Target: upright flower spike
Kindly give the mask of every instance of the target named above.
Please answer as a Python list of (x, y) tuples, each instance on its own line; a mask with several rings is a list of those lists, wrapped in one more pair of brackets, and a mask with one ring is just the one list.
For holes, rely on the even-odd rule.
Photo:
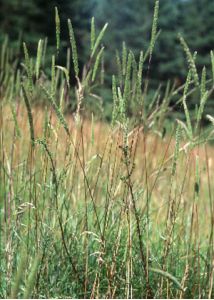
[(60, 46), (60, 19), (58, 11), (58, 9), (59, 8), (55, 7), (55, 17), (56, 33), (56, 42), (57, 54), (59, 54)]
[(95, 24), (95, 20), (94, 17), (92, 17), (91, 22), (91, 52), (92, 52), (94, 47), (96, 36)]
[(195, 63), (195, 57), (197, 53), (193, 54), (195, 55), (193, 57), (188, 46), (186, 42), (183, 37), (179, 34), (179, 36), (180, 42), (183, 47), (185, 54), (186, 52), (187, 59), (189, 66), (190, 69), (193, 75), (193, 78), (196, 86), (199, 86), (199, 78), (197, 70)]
[(150, 49), (150, 58), (152, 55), (155, 44), (157, 32), (158, 19), (159, 9), (159, 0), (157, 0), (155, 3), (154, 13), (153, 20), (151, 36)]
[(70, 41), (71, 46), (72, 50), (72, 57), (74, 68), (76, 78), (77, 77), (79, 76), (79, 71), (78, 58), (76, 42), (73, 29), (72, 24), (70, 19), (68, 19), (68, 25)]
[(40, 39), (38, 43), (37, 51), (36, 64), (35, 70), (36, 74), (36, 78), (38, 81), (40, 69), (42, 57), (43, 42), (44, 41)]
[(28, 78), (28, 88), (31, 95), (33, 92), (33, 81), (32, 77), (33, 79), (32, 72), (32, 67), (28, 51), (27, 47), (25, 42), (24, 41), (23, 45), (25, 61), (26, 70)]

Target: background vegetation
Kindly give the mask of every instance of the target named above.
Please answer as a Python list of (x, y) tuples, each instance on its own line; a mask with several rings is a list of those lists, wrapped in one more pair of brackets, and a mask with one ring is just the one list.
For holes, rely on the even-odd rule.
[[(109, 103), (112, 102), (110, 91), (111, 81), (111, 77), (115, 72), (116, 60), (115, 55), (116, 51), (122, 49), (122, 43), (126, 42), (127, 47), (133, 51), (136, 55), (142, 50), (147, 49), (150, 41), (150, 31), (152, 20), (154, 1), (146, 0), (123, 0), (119, 2), (112, 0), (88, 0), (90, 1), (80, 0), (71, 1), (69, 0), (51, 0), (47, 1), (31, 0), (24, 0), (20, 1), (16, 0), (2, 0), (0, 15), (0, 41), (3, 41), (6, 33), (9, 35), (12, 45), (18, 47), (17, 40), (27, 41), (29, 49), (35, 54), (36, 52), (38, 39), (48, 37), (48, 44), (53, 50), (48, 52), (46, 59), (46, 66), (51, 63), (51, 55), (54, 54), (55, 39), (54, 26), (54, 18), (49, 17), (53, 15), (55, 5), (59, 8), (61, 23), (61, 35), (62, 47), (58, 61), (60, 65), (65, 63), (66, 59), (66, 50), (68, 46), (68, 38), (67, 19), (70, 18), (76, 33), (76, 39), (78, 47), (80, 67), (82, 69), (87, 60), (89, 54), (87, 45), (90, 39), (90, 20), (92, 16), (95, 16), (98, 29), (101, 29), (106, 22), (110, 24), (103, 40), (103, 43), (106, 49), (105, 60), (105, 84), (99, 93), (104, 99), (106, 116), (109, 120), (111, 112)], [(210, 52), (213, 48), (214, 42), (213, 31), (214, 9), (214, 3), (210, 0), (165, 0), (160, 2), (160, 12), (159, 23), (161, 32), (156, 44), (156, 47), (153, 54), (153, 63), (150, 72), (150, 76), (151, 94), (159, 85), (166, 86), (168, 79), (177, 86), (184, 84), (187, 67), (184, 53), (178, 39), (178, 33), (181, 33), (187, 42), (192, 52), (197, 51), (197, 67), (200, 74), (204, 66), (208, 66), (210, 62)], [(190, 109), (194, 109), (196, 102), (193, 97)], [(212, 101), (207, 109), (208, 110), (213, 108)]]

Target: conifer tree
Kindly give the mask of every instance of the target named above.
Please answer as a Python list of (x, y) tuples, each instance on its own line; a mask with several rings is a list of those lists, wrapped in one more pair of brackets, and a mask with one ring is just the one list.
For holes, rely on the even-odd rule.
[(159, 20), (158, 22), (161, 32), (156, 43), (154, 52), (153, 61), (155, 67), (154, 70), (157, 75), (158, 79), (165, 81), (169, 79), (172, 81), (176, 79), (180, 81), (184, 74), (184, 62), (181, 48), (178, 39), (178, 34), (180, 30), (179, 19), (180, 19), (179, 2), (172, 0), (165, 0), (160, 2)]
[[(113, 69), (115, 64), (112, 60), (112, 56), (116, 49), (121, 49), (123, 41), (125, 41), (128, 48), (130, 48), (135, 54), (139, 54), (141, 50), (146, 51), (150, 43), (152, 20), (155, 1), (147, 0), (143, 1), (137, 0), (124, 0), (120, 6), (117, 1), (111, 0), (104, 0), (99, 3), (96, 15), (99, 21), (99, 26), (102, 26), (103, 22), (109, 21), (109, 28), (105, 38), (109, 56), (106, 57), (109, 67), (109, 62)], [(178, 25), (179, 21), (179, 12), (178, 1), (170, 0), (160, 1), (160, 10), (158, 23), (161, 30), (161, 33), (157, 41), (154, 52), (153, 58), (152, 77), (158, 80), (163, 80), (172, 79), (178, 76), (182, 73), (183, 63), (182, 49), (180, 48), (177, 37), (178, 33), (180, 29)]]
[(197, 51), (197, 64), (201, 71), (204, 65), (208, 66), (210, 62), (210, 52), (214, 47), (214, 37), (213, 33), (214, 17), (214, 1), (206, 0), (193, 0), (189, 1), (182, 2), (181, 9), (181, 13), (183, 17), (181, 24), (183, 30), (183, 34), (192, 52)]

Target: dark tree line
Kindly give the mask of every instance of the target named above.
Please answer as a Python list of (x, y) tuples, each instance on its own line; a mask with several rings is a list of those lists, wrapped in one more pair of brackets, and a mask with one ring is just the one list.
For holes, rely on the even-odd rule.
[[(50, 0), (46, 1), (40, 0), (1, 0), (0, 13), (0, 41), (5, 33), (9, 34), (10, 38), (16, 42), (20, 33), (23, 34), (23, 38), (29, 43), (36, 44), (39, 38), (43, 38), (48, 35), (50, 45), (55, 43), (54, 16), (54, 7), (58, 5), (62, 24), (61, 37), (67, 44), (68, 38), (67, 26), (66, 24), (67, 18), (71, 18), (77, 37), (78, 44), (82, 50), (81, 55), (86, 55), (87, 42), (89, 38), (90, 24), (90, 19), (94, 14), (100, 29), (106, 21), (110, 24), (105, 37), (106, 47), (110, 56), (117, 49), (121, 49), (123, 40), (136, 53), (147, 48), (150, 37), (150, 32), (154, 2), (150, 0), (124, 0), (120, 1), (110, 0)], [(156, 76), (160, 79), (171, 78), (175, 76), (181, 76), (184, 72), (184, 66), (182, 50), (179, 44), (177, 37), (178, 32), (181, 32), (187, 41), (192, 51), (198, 50), (198, 63), (201, 67), (209, 63), (209, 53), (214, 47), (214, 36), (213, 32), (214, 22), (214, 0), (160, 0), (159, 28), (161, 29), (161, 33), (157, 43), (153, 59), (156, 65), (159, 65), (155, 68)]]
[[(210, 52), (214, 47), (214, 37), (213, 33), (214, 25), (214, 0), (160, 0), (159, 25), (161, 32), (157, 42), (153, 58), (153, 62), (154, 66), (152, 75), (159, 80), (171, 79), (177, 77), (183, 79), (184, 74), (186, 73), (184, 56), (182, 48), (179, 43), (178, 34), (180, 32), (186, 40), (192, 52), (197, 50), (198, 54), (197, 63), (201, 69), (210, 63)], [(146, 49), (149, 43), (154, 1), (148, 0), (124, 0), (119, 2), (112, 0), (104, 0), (99, 2), (98, 9), (98, 18), (100, 22), (109, 21), (109, 30), (106, 37), (106, 43), (110, 50), (115, 51), (115, 49), (121, 48), (122, 41), (126, 41), (127, 45), (135, 52), (138, 52), (142, 49)]]

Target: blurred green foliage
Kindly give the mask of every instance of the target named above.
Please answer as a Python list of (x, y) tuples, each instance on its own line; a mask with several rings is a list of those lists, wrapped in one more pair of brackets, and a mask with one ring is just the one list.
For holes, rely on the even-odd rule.
[[(104, 69), (106, 73), (104, 87), (99, 93), (105, 101), (107, 119), (109, 114), (109, 104), (112, 100), (110, 91), (111, 77), (115, 72), (117, 66), (116, 61), (116, 50), (121, 51), (124, 40), (127, 48), (132, 50), (138, 58), (141, 50), (145, 52), (148, 48), (150, 39), (154, 1), (148, 0), (124, 0), (120, 1), (110, 0), (50, 0), (46, 1), (40, 0), (1, 0), (0, 21), (0, 43), (4, 38), (5, 34), (9, 35), (10, 40), (15, 49), (19, 45), (18, 41), (26, 41), (32, 56), (36, 53), (37, 43), (40, 38), (48, 37), (48, 44), (54, 55), (55, 53), (56, 38), (55, 33), (54, 7), (58, 7), (61, 23), (61, 48), (60, 54), (57, 58), (57, 64), (65, 65), (66, 59), (66, 50), (68, 46), (68, 38), (67, 19), (71, 18), (77, 43), (80, 68), (82, 70), (84, 65), (88, 60), (89, 55), (87, 46), (90, 42), (90, 18), (95, 15), (95, 21), (98, 29), (102, 28), (105, 23), (109, 23), (104, 39), (105, 53)], [(185, 38), (192, 53), (197, 50), (196, 61), (200, 75), (204, 65), (208, 66), (210, 62), (210, 52), (214, 47), (213, 27), (214, 23), (214, 0), (160, 0), (160, 8), (158, 26), (160, 34), (156, 43), (149, 74), (150, 87), (156, 90), (159, 85), (166, 86), (168, 79), (178, 87), (184, 83), (187, 70), (187, 63), (184, 52), (178, 38), (178, 32)], [(46, 63), (47, 65), (51, 65), (51, 50)], [(71, 81), (75, 81), (74, 74), (71, 74)], [(194, 98), (191, 107), (195, 108)], [(208, 109), (212, 109), (212, 105)]]

